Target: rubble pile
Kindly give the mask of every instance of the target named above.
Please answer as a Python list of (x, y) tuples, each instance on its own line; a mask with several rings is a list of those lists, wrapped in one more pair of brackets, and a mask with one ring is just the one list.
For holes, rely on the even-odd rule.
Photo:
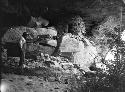
[[(50, 55), (54, 52), (54, 48), (41, 45), (41, 46), (37, 44), (33, 44), (27, 45), (27, 54), (25, 54), (30, 56), (28, 57), (32, 57), (34, 53), (35, 56), (40, 58), (41, 59), (33, 60), (27, 59), (27, 61), (29, 65), (25, 65), (25, 67), (40, 67), (44, 64), (45, 64), (50, 67), (57, 67), (61, 69), (66, 70), (68, 71), (67, 67), (71, 65), (72, 66), (74, 65), (72, 64), (77, 64), (80, 68), (86, 72), (94, 72), (89, 69), (94, 63), (98, 68), (103, 68), (100, 66), (104, 65), (104, 66), (106, 65), (102, 63), (101, 60), (104, 59), (107, 61), (105, 58), (107, 54), (107, 53), (110, 49), (109, 42), (112, 43), (114, 42), (114, 38), (118, 37), (117, 36), (117, 30), (114, 29), (117, 28), (119, 24), (118, 20), (115, 17), (111, 16), (107, 18), (105, 22), (101, 23), (96, 29), (93, 29), (93, 38), (92, 40), (81, 34), (81, 33), (85, 33), (85, 28), (83, 20), (81, 20), (81, 17), (76, 17), (72, 18), (72, 20), (70, 24), (74, 23), (73, 27), (69, 30), (73, 30), (71, 31), (75, 32), (79, 34), (67, 33), (64, 34), (62, 38), (62, 41), (59, 48), (60, 52), (59, 54), (61, 57), (54, 57)], [(12, 37), (17, 36), (16, 38), (19, 38), (23, 32), (24, 31), (31, 33), (32, 38), (36, 38), (36, 36), (41, 35), (45, 35), (47, 34), (53, 37), (53, 36), (57, 36), (57, 31), (54, 27), (40, 28), (34, 28), (20, 27), (16, 27), (18, 28), (13, 28), (8, 30), (6, 34), (4, 35), (3, 40), (4, 42), (11, 40), (10, 42), (14, 42), (15, 38)], [(47, 40), (47, 44), (49, 44), (54, 47), (58, 46), (57, 45), (57, 41), (53, 39), (45, 39)], [(45, 55), (41, 56), (40, 57), (38, 53), (42, 53), (45, 54)], [(13, 35), (9, 33), (14, 33), (12, 32), (19, 34), (13, 36)], [(67, 59), (66, 61), (61, 59), (62, 57), (64, 58), (68, 58)], [(74, 27), (78, 27), (79, 26), (81, 27), (81, 29), (77, 29)], [(39, 64), (38, 61), (40, 62), (44, 62), (43, 64)], [(83, 24), (79, 25), (77, 24), (81, 23)], [(46, 54), (47, 54), (49, 55), (46, 56)], [(29, 54), (31, 53), (32, 55)]]
[(72, 71), (74, 67), (73, 63), (72, 63), (66, 58), (58, 56), (60, 57), (48, 56), (50, 55), (46, 54), (41, 53), (41, 56), (37, 56), (37, 60), (34, 61), (29, 59), (30, 60), (27, 59), (25, 64), (24, 65), (25, 68), (31, 68), (46, 67), (51, 68), (58, 69), (63, 72), (70, 73), (74, 71)]

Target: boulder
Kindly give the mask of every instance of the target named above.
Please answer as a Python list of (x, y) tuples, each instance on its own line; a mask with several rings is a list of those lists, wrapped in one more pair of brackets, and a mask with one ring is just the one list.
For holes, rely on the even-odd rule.
[(79, 48), (79, 43), (75, 38), (71, 38), (70, 35), (72, 34), (65, 34), (67, 35), (63, 36), (62, 41), (60, 48), (60, 52), (72, 52), (70, 53), (75, 52), (79, 51), (79, 50), (78, 46)]
[(49, 27), (47, 28), (36, 28), (36, 32), (37, 31), (39, 35), (44, 35), (57, 36), (57, 30), (53, 27)]
[[(20, 44), (24, 43), (22, 39), (20, 42), (20, 38), (21, 39), (24, 32), (28, 32), (32, 38), (35, 38), (40, 34), (33, 28), (26, 27), (22, 26), (18, 26), (20, 27), (16, 27), (10, 28), (6, 30), (1, 30), (6, 32), (2, 35), (2, 43), (8, 43), (6, 42), (15, 43), (20, 43)], [(51, 55), (54, 51), (55, 50), (54, 46), (55, 47), (57, 43), (56, 40), (48, 39), (47, 38), (47, 43), (45, 43), (51, 45), (49, 46), (45, 46), (37, 44), (29, 43), (27, 45), (26, 52), (29, 53), (25, 55), (28, 57), (32, 56), (36, 55), (34, 56), (39, 55), (36, 53), (39, 53), (39, 49), (42, 53)], [(47, 33), (47, 29), (45, 29), (46, 31)]]
[(38, 33), (37, 32), (34, 28), (30, 28), (22, 26), (18, 26), (20, 27), (14, 27), (3, 30), (0, 32), (4, 31), (4, 34), (2, 36), (2, 42), (9, 42), (16, 43), (20, 41), (21, 37), (22, 36), (24, 32), (28, 32), (31, 36), (33, 38), (37, 37)]
[(97, 55), (96, 47), (93, 46), (88, 39), (84, 38), (84, 41), (81, 41), (74, 38), (73, 37), (72, 39), (70, 35), (72, 34), (67, 34), (63, 37), (62, 42), (60, 47), (60, 51), (62, 56), (66, 54), (64, 53), (71, 53), (69, 54), (70, 56), (68, 57), (72, 57), (71, 60), (74, 63), (80, 66), (80, 68), (84, 70), (86, 72), (92, 72), (89, 68), (94, 62), (94, 60)]
[(56, 47), (57, 46), (57, 42), (58, 41), (54, 40), (51, 39), (47, 41), (47, 44), (52, 45), (50, 46)]

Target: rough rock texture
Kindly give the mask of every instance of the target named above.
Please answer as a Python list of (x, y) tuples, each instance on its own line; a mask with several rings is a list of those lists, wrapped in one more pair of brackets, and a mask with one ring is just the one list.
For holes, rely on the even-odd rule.
[(17, 27), (10, 28), (6, 30), (1, 30), (4, 31), (5, 31), (5, 33), (2, 38), (2, 41), (5, 42), (10, 42), (14, 43), (15, 41), (15, 43), (19, 42), (20, 39), (24, 32), (27, 32), (31, 34), (32, 38), (35, 38), (38, 34), (34, 28), (30, 28), (21, 26)]
[(51, 36), (57, 36), (57, 32), (55, 28), (54, 27), (42, 28), (36, 28), (38, 29), (32, 28), (21, 26), (17, 27), (8, 28), (7, 30), (1, 30), (6, 32), (3, 34), (2, 41), (5, 42), (18, 42), (23, 34), (24, 32), (28, 32), (31, 36), (32, 38), (36, 38), (38, 34), (39, 35), (47, 35), (47, 34)]
[(57, 30), (53, 27), (48, 27), (46, 28), (36, 28), (36, 32), (37, 31), (39, 35), (47, 35), (47, 34), (51, 36), (57, 36)]
[(72, 38), (69, 36), (73, 34), (65, 34), (67, 35), (63, 36), (62, 42), (60, 47), (60, 51), (63, 52), (75, 52), (79, 51), (78, 45), (79, 47), (79, 42), (76, 40), (78, 39)]
[(47, 43), (48, 44), (55, 47), (57, 46), (57, 40), (48, 40)]
[(74, 63), (80, 65), (80, 69), (81, 68), (85, 71), (87, 72), (91, 70), (89, 68), (94, 62), (94, 60), (97, 55), (96, 47), (95, 47), (90, 43), (88, 39), (84, 38), (82, 39), (85, 41), (81, 41), (74, 38), (70, 38), (72, 37), (70, 35), (72, 34), (68, 34), (64, 36), (60, 47), (60, 51), (62, 56), (66, 55), (67, 52), (71, 58), (73, 62)]

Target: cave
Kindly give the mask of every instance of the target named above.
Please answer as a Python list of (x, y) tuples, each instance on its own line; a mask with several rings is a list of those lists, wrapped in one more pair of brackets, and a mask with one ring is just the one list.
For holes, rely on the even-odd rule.
[[(125, 0), (0, 0), (0, 67), (2, 70), (2, 82), (0, 86), (5, 87), (11, 87), (12, 92), (19, 90), (26, 92), (48, 92), (52, 91), (57, 92), (125, 92), (125, 52), (125, 40), (123, 42), (120, 35), (125, 39), (125, 35), (121, 33), (125, 30), (125, 7)], [(24, 41), (26, 47), (25, 52), (26, 57), (23, 57), (24, 61), (22, 65), (23, 69), (20, 74), (17, 72), (21, 70), (15, 65), (20, 62), (17, 57), (21, 55), (20, 49), (17, 43), (21, 43), (20, 41), (20, 37), (25, 38)], [(7, 52), (9, 57), (6, 61), (5, 59)], [(23, 33), (26, 33), (26, 37), (23, 37)], [(11, 43), (6, 45), (4, 44), (8, 42)], [(4, 49), (4, 45), (5, 45), (6, 49)], [(124, 62), (118, 62), (123, 60)], [(115, 64), (116, 67), (112, 66)], [(1, 53), (5, 51), (6, 53)], [(114, 60), (114, 62), (109, 62)], [(107, 69), (108, 67), (109, 71)]]

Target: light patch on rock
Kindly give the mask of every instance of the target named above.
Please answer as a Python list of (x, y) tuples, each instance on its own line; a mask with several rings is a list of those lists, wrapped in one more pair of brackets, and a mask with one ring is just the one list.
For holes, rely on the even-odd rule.
[(67, 34), (62, 38), (62, 42), (60, 47), (60, 51), (63, 52), (72, 52), (70, 53), (80, 51), (79, 47), (79, 43), (77, 39), (73, 38), (71, 38), (71, 34)]
[(55, 47), (57, 46), (57, 42), (58, 41), (54, 40), (49, 39), (47, 42), (47, 44), (48, 44)]
[(98, 68), (102, 70), (102, 72), (108, 74), (108, 71), (109, 69), (106, 64), (105, 64), (101, 62), (97, 62), (96, 64), (96, 68)]
[(47, 28), (37, 28), (36, 31), (37, 31), (39, 35), (48, 35), (46, 34), (53, 36), (57, 36), (57, 30), (53, 27), (49, 27)]
[(108, 73), (109, 67), (107, 66), (113, 66), (111, 65), (115, 66), (115, 58), (116, 60), (115, 55), (117, 52), (116, 53), (117, 50), (114, 46), (113, 49), (109, 50), (105, 56), (104, 61), (105, 62), (101, 62), (101, 60), (99, 61), (98, 59), (99, 62), (94, 63), (96, 64), (96, 68), (98, 68), (102, 70), (102, 72), (107, 73), (108, 75), (109, 71)]
[(121, 34), (121, 40), (124, 41), (125, 41), (125, 29)]
[(115, 61), (115, 58), (116, 48), (114, 48), (110, 50), (106, 55), (105, 60), (110, 60)]
[(116, 58), (117, 50), (114, 46), (113, 49), (109, 50), (110, 51), (106, 54), (105, 58), (105, 62), (107, 65), (111, 65), (115, 66), (116, 65), (115, 61), (116, 63)]
[(74, 56), (73, 60), (74, 58), (74, 63), (78, 64), (79, 66), (80, 64), (81, 69), (86, 70), (84, 71), (88, 72), (90, 71), (89, 67), (93, 64), (94, 60), (94, 59), (97, 55), (97, 52), (95, 47), (91, 45), (89, 45), (85, 47), (84, 48), (84, 44), (81, 40), (79, 46), (79, 47), (81, 50), (81, 51), (74, 53), (73, 58)]

